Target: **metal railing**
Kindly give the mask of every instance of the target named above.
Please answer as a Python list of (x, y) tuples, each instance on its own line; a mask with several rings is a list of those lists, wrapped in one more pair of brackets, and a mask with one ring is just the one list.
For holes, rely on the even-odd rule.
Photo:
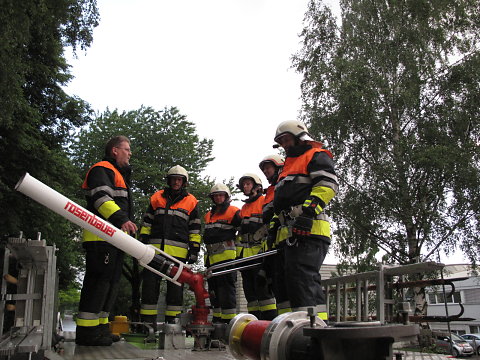
[(426, 273), (441, 270), (446, 266), (444, 264), (435, 262), (425, 262), (406, 265), (388, 265), (380, 264), (378, 270), (338, 277), (322, 280), (322, 284), (325, 288), (326, 292), (327, 311), (330, 315), (330, 302), (331, 296), (335, 296), (335, 320), (338, 322), (343, 321), (352, 320), (348, 313), (352, 308), (349, 304), (349, 298), (348, 293), (355, 293), (354, 299), (355, 321), (364, 322), (371, 320), (369, 313), (369, 293), (375, 292), (375, 307), (376, 313), (374, 318), (382, 324), (392, 321), (394, 314), (394, 309), (395, 301), (392, 295), (392, 287), (386, 285), (392, 283), (393, 278), (398, 277), (402, 279), (407, 275)]

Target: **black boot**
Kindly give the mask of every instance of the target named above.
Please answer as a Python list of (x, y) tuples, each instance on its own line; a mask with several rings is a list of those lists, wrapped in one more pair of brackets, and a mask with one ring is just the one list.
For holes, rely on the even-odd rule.
[(223, 318), (214, 316), (213, 318), (212, 316), (212, 323), (216, 324), (217, 323), (223, 323), (222, 319)]
[(249, 314), (253, 315), (259, 320), (261, 320), (262, 313), (258, 310), (254, 310), (256, 311), (249, 311)]
[(87, 327), (77, 325), (76, 330), (76, 337), (75, 342), (77, 345), (90, 346), (109, 346), (112, 344), (112, 340), (110, 336), (106, 336), (102, 335), (101, 330), (99, 326)]
[(176, 322), (176, 316), (170, 316), (166, 315), (165, 318), (165, 323), (170, 324), (175, 324)]
[(120, 336), (113, 334), (110, 331), (109, 325), (108, 323), (106, 324), (101, 324), (99, 325), (101, 334), (106, 337), (110, 336), (112, 340), (112, 342), (117, 342), (120, 340)]
[(277, 310), (275, 309), (271, 310), (263, 311), (261, 313), (261, 320), (270, 320), (270, 321), (274, 319), (277, 315)]

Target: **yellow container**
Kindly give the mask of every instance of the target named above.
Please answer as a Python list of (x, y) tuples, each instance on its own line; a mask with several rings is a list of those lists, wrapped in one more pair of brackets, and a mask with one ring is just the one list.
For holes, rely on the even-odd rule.
[(128, 333), (130, 332), (129, 323), (127, 317), (128, 316), (115, 316), (115, 320), (110, 322), (110, 332), (113, 334), (118, 335), (121, 333)]

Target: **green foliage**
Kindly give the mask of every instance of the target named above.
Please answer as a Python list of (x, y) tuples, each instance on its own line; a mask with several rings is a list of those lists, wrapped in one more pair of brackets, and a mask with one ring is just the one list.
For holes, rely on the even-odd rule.
[(0, 78), (0, 102), (2, 110), (0, 114), (0, 124), (8, 129), (16, 127), (23, 116), (27, 118), (19, 123), (29, 122), (34, 128), (27, 126), (20, 127), (27, 132), (42, 125), (43, 135), (51, 137), (56, 145), (68, 131), (71, 123), (78, 125), (83, 123), (82, 115), (84, 104), (80, 99), (70, 97), (60, 88), (72, 77), (67, 73), (68, 65), (63, 56), (63, 46), (71, 46), (75, 49), (78, 44), (83, 49), (89, 46), (92, 40), (92, 30), (98, 23), (99, 16), (95, 0), (44, 0), (40, 1), (26, 0), (19, 2), (3, 0), (0, 3), (2, 10), (0, 17), (1, 29), (0, 36), (2, 50), (0, 54), (2, 76)]
[(14, 190), (14, 186), (26, 171), (63, 194), (73, 194), (81, 179), (65, 154), (64, 147), (70, 140), (70, 132), (74, 127), (83, 125), (89, 120), (89, 107), (80, 99), (67, 95), (62, 88), (71, 78), (63, 53), (64, 46), (80, 46), (83, 50), (92, 42), (92, 31), (99, 21), (95, 0), (34, 0), (11, 1), (1, 0), (0, 5), (0, 92), (0, 151), (0, 201), (2, 205), (0, 212), (0, 234), (18, 235), (21, 230), (28, 237), (37, 239), (37, 232), (42, 232), (42, 237), (50, 244), (55, 243), (60, 250), (57, 262), (60, 275), (60, 289), (75, 281), (75, 270), (82, 260), (77, 251), (78, 243), (71, 243), (78, 231), (74, 226)]
[(384, 261), (404, 264), (421, 260), (431, 260), (439, 247), (449, 254), (458, 244), (474, 263), (479, 260), (479, 145), (478, 123), (480, 118), (478, 103), (480, 92), (480, 55), (479, 50), (480, 2), (471, 0), (416, 1), (406, 0), (392, 2), (355, 0), (340, 0), (341, 19), (336, 19), (321, 0), (312, 0), (309, 5), (302, 34), (303, 49), (294, 56), (294, 68), (303, 74), (302, 89), (304, 120), (310, 123), (312, 132), (320, 139), (326, 138), (336, 159), (341, 188), (332, 209), (336, 224), (335, 248), (347, 262), (358, 264), (361, 270), (376, 260), (374, 255), (381, 250), (385, 251)]
[(80, 300), (80, 289), (76, 286), (70, 286), (63, 290), (59, 290), (58, 294), (59, 302), (59, 312), (63, 313), (67, 310), (76, 311), (78, 304)]

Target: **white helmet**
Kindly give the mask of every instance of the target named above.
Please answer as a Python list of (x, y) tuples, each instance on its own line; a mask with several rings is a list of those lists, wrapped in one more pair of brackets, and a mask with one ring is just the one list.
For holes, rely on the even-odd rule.
[(243, 190), (242, 188), (242, 184), (243, 180), (248, 179), (249, 179), (253, 180), (254, 184), (263, 188), (263, 185), (261, 180), (260, 177), (253, 173), (245, 173), (239, 180), (237, 187), (241, 190)]
[(212, 186), (209, 196), (213, 199), (213, 195), (217, 193), (226, 193), (228, 199), (230, 198), (231, 194), (230, 189), (226, 185), (222, 183), (219, 183)]
[(301, 140), (313, 140), (308, 131), (307, 127), (303, 122), (296, 120), (290, 120), (282, 122), (278, 125), (275, 136), (274, 141), (278, 142), (279, 138), (288, 133), (292, 135)]
[(185, 186), (188, 182), (188, 174), (186, 170), (182, 166), (178, 165), (176, 165), (169, 169), (166, 176), (167, 180), (167, 184), (168, 182), (168, 177), (171, 176), (179, 176), (183, 177), (185, 181), (184, 182)]
[(263, 168), (265, 164), (270, 162), (271, 163), (276, 167), (283, 167), (284, 165), (284, 161), (285, 161), (283, 156), (277, 154), (273, 154), (265, 157), (259, 164), (260, 169), (263, 171)]

